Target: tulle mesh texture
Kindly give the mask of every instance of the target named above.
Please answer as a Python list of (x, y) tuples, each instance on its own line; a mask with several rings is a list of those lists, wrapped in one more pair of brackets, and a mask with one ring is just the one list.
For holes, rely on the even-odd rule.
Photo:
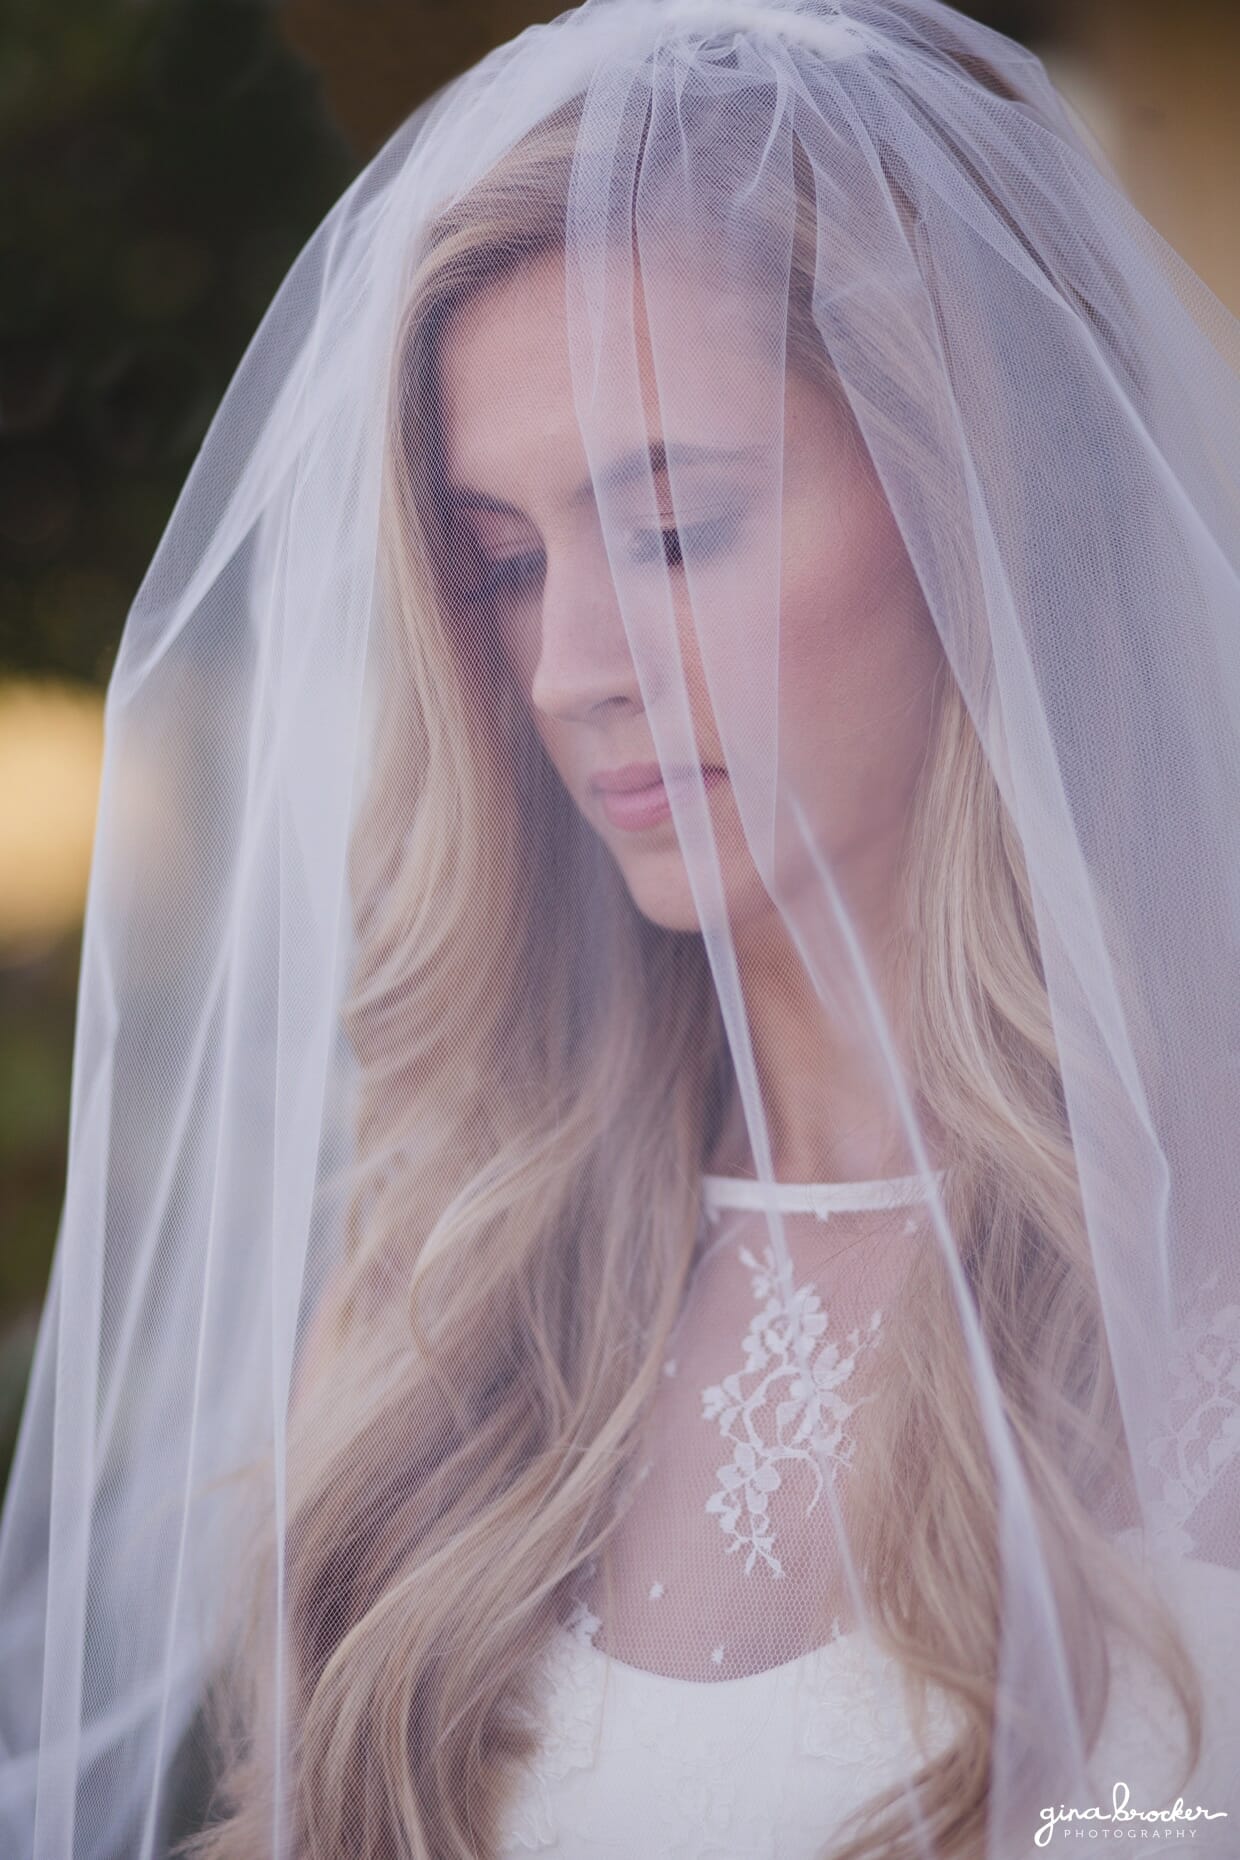
[[(1237, 322), (1137, 213), (1030, 53), (934, 1), (591, 0), (499, 49), (420, 108), (340, 200), (285, 279), (223, 401), (130, 614), (108, 696), (105, 770), (85, 934), (65, 1212), (0, 1539), (0, 1850), (44, 1860), (149, 1860), (214, 1819), (207, 1856), (456, 1860), (526, 1850), (822, 1859), (854, 1808), (880, 1799), (887, 1851), (929, 1860), (1035, 1854), (1047, 1807), (1201, 1805), (1193, 1851), (1229, 1857), (1239, 1824), (1240, 1313), (1240, 695)], [(1173, 1624), (1200, 1694), (1200, 1763), (1182, 1770)]]
[[(649, 1413), (647, 1454), (636, 1465), (637, 1492), (621, 1528), (578, 1586), (579, 1601), (595, 1620), (591, 1638), (627, 1663), (698, 1681), (739, 1677), (796, 1659), (843, 1632), (856, 1617), (845, 1576), (847, 1474), (877, 1376), (898, 1374), (882, 1353), (884, 1310), (903, 1293), (925, 1233), (924, 1197), (919, 1183), (780, 1185), (763, 1211), (763, 1185), (707, 1175), (701, 1233), (687, 1293), (662, 1365), (663, 1383)], [(767, 1219), (783, 1230), (773, 1241)]]

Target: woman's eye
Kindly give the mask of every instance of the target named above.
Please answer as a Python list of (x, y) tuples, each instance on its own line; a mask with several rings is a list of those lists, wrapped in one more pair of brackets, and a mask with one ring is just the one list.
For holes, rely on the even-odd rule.
[(669, 567), (683, 566), (686, 559), (707, 559), (733, 540), (737, 526), (735, 518), (728, 516), (692, 524), (649, 530), (637, 530), (631, 533), (629, 556), (636, 562), (645, 563), (661, 559)]
[(544, 557), (542, 551), (533, 551), (498, 559), (484, 558), (478, 565), (477, 575), (480, 592), (486, 595), (519, 595), (538, 585), (544, 573)]

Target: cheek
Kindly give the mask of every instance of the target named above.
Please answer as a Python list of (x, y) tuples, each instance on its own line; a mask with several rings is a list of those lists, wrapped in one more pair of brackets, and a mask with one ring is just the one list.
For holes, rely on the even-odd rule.
[(495, 623), (495, 649), (522, 703), (530, 709), (529, 696), (537, 664), (539, 645), (539, 621), (537, 613), (527, 612), (523, 604), (497, 617)]
[[(581, 776), (573, 754), (573, 743), (570, 728), (547, 716), (529, 704), (528, 699), (520, 698), (525, 724), (532, 738), (539, 744), (570, 797), (580, 805)], [(522, 689), (528, 692), (528, 683)]]
[(828, 526), (809, 522), (809, 513), (785, 530), (784, 573), (781, 583), (780, 665), (781, 761), (811, 774), (815, 764), (836, 767), (842, 752), (858, 772), (901, 761), (893, 752), (893, 731), (916, 738), (916, 712), (929, 701), (939, 652), (938, 641), (898, 529), (884, 498), (876, 490), (854, 495)]

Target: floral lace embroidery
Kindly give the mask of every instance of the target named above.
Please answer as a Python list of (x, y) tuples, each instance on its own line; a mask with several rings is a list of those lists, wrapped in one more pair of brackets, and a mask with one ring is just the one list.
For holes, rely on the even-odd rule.
[[(740, 1249), (739, 1258), (750, 1269), (752, 1289), (759, 1304), (744, 1340), (745, 1366), (702, 1391), (703, 1419), (717, 1421), (722, 1437), (733, 1445), (731, 1461), (717, 1469), (718, 1487), (705, 1504), (728, 1538), (727, 1553), (746, 1550), (745, 1575), (760, 1560), (775, 1578), (783, 1574), (769, 1509), (770, 1497), (784, 1482), (780, 1466), (790, 1461), (809, 1467), (814, 1483), (807, 1514), (815, 1507), (824, 1487), (823, 1467), (846, 1465), (852, 1458), (853, 1442), (843, 1439), (846, 1423), (865, 1398), (849, 1402), (841, 1392), (863, 1352), (877, 1337), (882, 1313), (875, 1309), (867, 1326), (849, 1332), (845, 1349), (827, 1336), (828, 1316), (812, 1281), (788, 1293), (783, 1287), (769, 1246), (758, 1260), (749, 1248)], [(759, 1430), (759, 1417), (773, 1405), (774, 1427), (767, 1437)]]
[(591, 1768), (595, 1762), (602, 1712), (601, 1668), (597, 1661), (582, 1656), (591, 1646), (602, 1621), (578, 1598), (562, 1628), (552, 1633), (542, 1661), (545, 1718), (534, 1721), (540, 1742), (532, 1759), (523, 1765), (515, 1795), (510, 1803), (499, 1851), (505, 1858), (558, 1845), (558, 1829), (554, 1803), (557, 1787), (575, 1770)]
[[(878, 1789), (891, 1780), (893, 1769), (911, 1774), (920, 1759), (899, 1682), (899, 1664), (893, 1656), (870, 1645), (864, 1634), (854, 1632), (833, 1638), (798, 1666), (797, 1749), (802, 1756), (816, 1759), (837, 1775), (839, 1782), (860, 1792)], [(957, 1734), (963, 1729), (963, 1719), (947, 1696), (936, 1689), (930, 1695), (927, 1731), (931, 1754), (946, 1747), (954, 1728)]]
[(1174, 1334), (1170, 1363), (1172, 1375), (1171, 1402), (1178, 1419), (1175, 1426), (1151, 1442), (1150, 1461), (1163, 1478), (1163, 1492), (1153, 1514), (1154, 1535), (1179, 1554), (1192, 1555), (1197, 1547), (1188, 1523), (1227, 1466), (1240, 1454), (1240, 1305), (1233, 1303), (1211, 1311), (1198, 1308), (1189, 1322)]

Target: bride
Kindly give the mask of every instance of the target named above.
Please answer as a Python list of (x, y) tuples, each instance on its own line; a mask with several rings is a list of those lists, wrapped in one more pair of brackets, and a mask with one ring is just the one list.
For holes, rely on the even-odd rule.
[(129, 620), (109, 699), (108, 757), (86, 937), (66, 1215), (0, 1541), (0, 1824), (15, 1853), (450, 1860), (546, 1854), (793, 1860), (1003, 1860), (1130, 1823), (1225, 1856), (1240, 1809), (1240, 1366), (1238, 913), (1237, 324), (1126, 202), (1028, 52), (932, 0), (593, 0), (501, 47), (418, 112), (339, 203), (280, 291), (219, 413)]

